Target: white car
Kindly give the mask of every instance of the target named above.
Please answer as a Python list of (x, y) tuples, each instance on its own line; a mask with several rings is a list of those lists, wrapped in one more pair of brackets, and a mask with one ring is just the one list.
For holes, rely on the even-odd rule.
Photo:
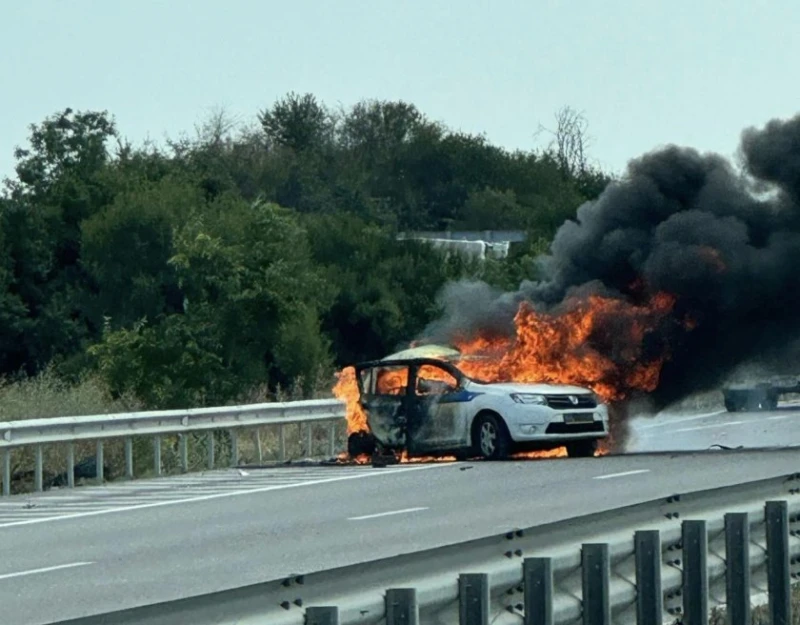
[(456, 352), (451, 358), (409, 357), (410, 350), (381, 360), (361, 363), (355, 366), (361, 405), (365, 411), (370, 432), (352, 434), (347, 444), (351, 456), (381, 452), (395, 453), (404, 451), (410, 456), (435, 456), (454, 455), (460, 458), (480, 456), (489, 459), (501, 459), (516, 451), (547, 450), (565, 446), (570, 457), (593, 457), (599, 440), (609, 435), (608, 408), (591, 390), (575, 386), (545, 384), (488, 383), (468, 378), (451, 360), (457, 360)]

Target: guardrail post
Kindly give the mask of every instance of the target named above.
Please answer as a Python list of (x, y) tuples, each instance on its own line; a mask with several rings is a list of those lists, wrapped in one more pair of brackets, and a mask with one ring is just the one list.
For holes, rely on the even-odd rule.
[(663, 612), (663, 601), (661, 577), (661, 571), (662, 559), (660, 534), (659, 530), (636, 531), (634, 536), (636, 579), (636, 595), (637, 625), (661, 625)]
[(730, 625), (751, 625), (750, 578), (750, 569), (749, 546), (750, 541), (749, 514), (745, 513), (729, 513), (725, 515), (726, 571), (726, 605)]
[(286, 462), (286, 446), (285, 429), (284, 424), (279, 424), (279, 462)]
[(552, 562), (551, 558), (538, 557), (536, 558), (526, 558), (523, 562), (524, 616), (524, 625), (553, 625), (553, 583)]
[(34, 484), (36, 492), (42, 492), (43, 488), (43, 452), (42, 445), (40, 444), (35, 446)]
[(10, 496), (11, 472), (11, 450), (7, 448), (2, 450), (3, 475), (2, 480), (2, 492), (3, 496)]
[(254, 433), (255, 443), (257, 455), (257, 461), (259, 465), (263, 464), (263, 457), (261, 435), (261, 431), (257, 428)]
[(708, 586), (707, 563), (707, 531), (706, 520), (687, 520), (682, 522), (682, 554), (683, 560), (682, 591), (683, 597), (684, 625), (708, 625)]
[(767, 553), (767, 569), (770, 621), (771, 625), (791, 625), (791, 585), (789, 549), (788, 501), (766, 501), (765, 509)]
[(104, 445), (102, 440), (98, 440), (96, 444), (96, 479), (102, 483), (104, 480)]
[(238, 434), (236, 429), (230, 429), (229, 433), (231, 440), (231, 466), (234, 467), (238, 466), (239, 462), (239, 453), (238, 438)]
[(126, 437), (124, 443), (125, 467), (125, 475), (127, 479), (134, 479), (134, 469), (133, 446), (133, 441), (132, 437)]
[(337, 607), (309, 607), (306, 611), (306, 618), (305, 625), (339, 625), (339, 615)]
[(479, 573), (477, 574), (462, 574), (459, 578), (459, 625), (489, 625), (489, 575)]
[(188, 472), (189, 467), (188, 454), (188, 434), (182, 432), (179, 436), (179, 451), (181, 467), (182, 472), (184, 473)]
[(388, 589), (386, 596), (386, 625), (419, 625), (419, 608), (415, 588), (400, 588), (398, 589)]
[(161, 438), (158, 434), (153, 437), (153, 446), (154, 458), (153, 463), (154, 473), (156, 476), (160, 476), (162, 472), (161, 443)]
[(604, 543), (591, 543), (582, 545), (582, 609), (584, 625), (611, 625), (611, 609), (609, 597), (610, 571), (609, 545)]
[(209, 470), (213, 470), (215, 463), (215, 443), (214, 434), (213, 430), (208, 430), (208, 443), (207, 447), (208, 461), (208, 466)]
[(70, 442), (67, 445), (67, 482), (68, 488), (74, 488), (75, 484), (75, 450), (74, 443)]
[(332, 457), (336, 454), (336, 422), (332, 421), (329, 426), (329, 456)]
[(306, 457), (313, 458), (313, 425), (310, 421), (305, 424), (306, 430)]

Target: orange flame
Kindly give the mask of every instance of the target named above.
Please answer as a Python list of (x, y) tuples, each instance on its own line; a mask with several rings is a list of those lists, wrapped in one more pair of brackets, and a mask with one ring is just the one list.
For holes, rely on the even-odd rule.
[(500, 382), (573, 384), (590, 388), (607, 401), (622, 400), (634, 390), (649, 392), (655, 389), (667, 354), (661, 354), (650, 360), (644, 359), (644, 344), (646, 333), (671, 312), (675, 298), (667, 293), (658, 293), (645, 305), (637, 306), (620, 299), (597, 296), (567, 302), (565, 311), (559, 314), (537, 312), (527, 303), (523, 302), (515, 318), (516, 337), (491, 340), (480, 338), (464, 341), (457, 346), (465, 357), (458, 365), (467, 376), (491, 382)]
[[(520, 452), (512, 454), (512, 459), (535, 459), (558, 458), (564, 458), (568, 457), (567, 448), (562, 446), (551, 450)], [(594, 455), (601, 455), (598, 451)]]
[(362, 431), (368, 431), (367, 416), (359, 402), (359, 392), (356, 380), (355, 367), (347, 367), (338, 374), (336, 383), (333, 389), (333, 393), (335, 397), (346, 404), (347, 424), (347, 435)]

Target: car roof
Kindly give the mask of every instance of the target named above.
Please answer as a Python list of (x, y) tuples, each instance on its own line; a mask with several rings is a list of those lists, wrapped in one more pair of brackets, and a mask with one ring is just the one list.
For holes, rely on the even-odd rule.
[(455, 365), (447, 359), (426, 357), (419, 357), (415, 358), (402, 358), (396, 359), (388, 358), (357, 363), (354, 368), (361, 369), (378, 367), (428, 364), (436, 366), (443, 366), (447, 368), (455, 367)]
[(459, 358), (462, 354), (459, 350), (447, 345), (435, 344), (425, 344), (411, 347), (389, 355), (380, 360), (402, 360), (422, 358), (430, 358), (446, 360)]

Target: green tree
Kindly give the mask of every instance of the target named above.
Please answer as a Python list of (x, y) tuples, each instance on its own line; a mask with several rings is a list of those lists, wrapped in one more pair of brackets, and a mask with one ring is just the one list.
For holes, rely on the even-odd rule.
[[(156, 407), (231, 401), (254, 385), (289, 385), (331, 365), (382, 355), (406, 343), (438, 315), (436, 295), (448, 280), (469, 275), (511, 289), (536, 275), (533, 260), (580, 204), (601, 192), (610, 178), (591, 165), (583, 141), (584, 119), (563, 117), (561, 140), (542, 152), (506, 151), (482, 136), (452, 131), (405, 101), (366, 100), (336, 113), (311, 94), (290, 93), (259, 113), (255, 127), (240, 128), (221, 111), (199, 126), (195, 138), (170, 141), (166, 150), (120, 142), (114, 122), (105, 112), (63, 110), (32, 126), (27, 146), (16, 151), (16, 177), (7, 181), (0, 199), (0, 373), (35, 372), (52, 362), (60, 374), (77, 374), (94, 363), (117, 392), (133, 391)], [(424, 243), (398, 239), (398, 232), (450, 228), (526, 230), (528, 243), (514, 247), (508, 259), (477, 263), (443, 253)]]
[(103, 317), (108, 317), (111, 328), (127, 327), (143, 317), (155, 321), (160, 315), (182, 311), (183, 299), (174, 270), (168, 263), (174, 252), (173, 232), (205, 204), (202, 190), (188, 182), (173, 178), (163, 178), (155, 183), (144, 183), (128, 191), (120, 193), (107, 209), (82, 222), (82, 265), (91, 277), (92, 289), (86, 295), (86, 307), (93, 325), (100, 328)]
[(456, 255), (448, 257), (423, 242), (396, 239), (394, 234), (385, 228), (369, 224), (355, 215), (311, 216), (306, 221), (315, 259), (323, 268), (327, 281), (336, 287), (336, 299), (324, 312), (322, 318), (323, 328), (331, 340), (337, 363), (341, 365), (364, 359), (381, 357), (413, 338), (438, 314), (436, 295), (446, 281), (476, 271), (476, 266)]
[(319, 147), (330, 135), (333, 125), (331, 117), (324, 105), (320, 103), (314, 95), (309, 93), (301, 95), (291, 92), (283, 98), (276, 101), (271, 108), (263, 111), (260, 115), (260, 120), (265, 133), (272, 143), (298, 152)]
[(62, 360), (83, 352), (89, 333), (81, 302), (87, 278), (80, 265), (80, 225), (83, 220), (100, 210), (111, 201), (113, 194), (103, 177), (109, 158), (107, 142), (117, 134), (114, 125), (105, 112), (76, 112), (67, 109), (30, 128), (29, 147), (16, 149), (16, 179), (6, 180), (2, 224), (6, 248), (14, 273), (12, 291), (26, 312), (23, 342), (7, 356), (6, 365), (11, 371), (21, 367), (28, 373), (35, 373), (56, 357)]
[[(268, 203), (249, 204), (231, 195), (222, 197), (188, 219), (176, 232), (173, 255), (169, 260), (184, 298), (184, 311), (164, 315), (152, 325), (139, 324), (132, 329), (107, 330), (102, 343), (92, 351), (115, 392), (130, 390), (138, 394), (154, 389), (147, 397), (164, 405), (174, 405), (191, 400), (195, 403), (230, 401), (256, 384), (285, 385), (301, 377), (310, 384), (318, 369), (329, 365), (328, 346), (319, 329), (318, 312), (328, 301), (329, 290), (311, 265), (306, 234), (290, 211)], [(136, 376), (130, 369), (129, 361), (142, 369)]]

